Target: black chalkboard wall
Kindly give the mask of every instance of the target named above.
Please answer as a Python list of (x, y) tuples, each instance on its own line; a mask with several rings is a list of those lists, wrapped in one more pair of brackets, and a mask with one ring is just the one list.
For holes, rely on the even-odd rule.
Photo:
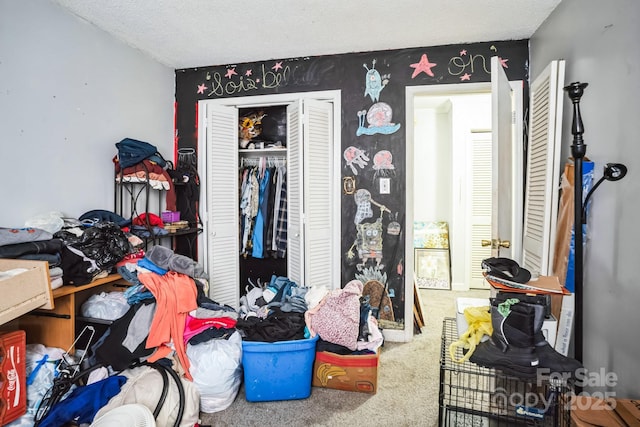
[[(376, 258), (381, 256), (379, 276), (385, 276), (392, 302), (394, 319), (401, 327), (404, 323), (404, 259), (405, 221), (405, 140), (407, 121), (405, 115), (405, 86), (490, 82), (490, 57), (499, 55), (509, 80), (524, 80), (525, 106), (528, 98), (528, 40), (517, 40), (378, 51), (288, 59), (274, 59), (257, 62), (176, 70), (176, 137), (179, 148), (192, 147), (197, 149), (197, 104), (198, 100), (326, 90), (341, 90), (342, 107), (341, 122), (342, 149), (345, 155), (342, 159), (342, 177), (355, 177), (355, 188), (359, 190), (357, 203), (355, 194), (341, 194), (342, 263), (341, 270), (342, 286), (362, 273), (355, 265), (363, 262), (362, 256), (372, 256), (363, 266), (371, 273), (375, 270)], [(382, 248), (355, 245), (359, 226), (382, 231)], [(390, 178), (390, 194), (379, 194), (379, 177)], [(366, 201), (368, 194), (374, 202), (385, 206), (389, 210), (382, 213), (382, 225), (375, 221), (380, 217), (380, 208), (375, 204), (368, 205)], [(367, 216), (367, 206), (372, 209)]]

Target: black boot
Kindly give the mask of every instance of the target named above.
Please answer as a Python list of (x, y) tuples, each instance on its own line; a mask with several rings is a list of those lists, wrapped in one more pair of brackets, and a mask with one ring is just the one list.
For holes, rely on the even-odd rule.
[(575, 359), (563, 355), (556, 351), (547, 341), (542, 331), (542, 327), (545, 319), (546, 311), (546, 307), (541, 304), (541, 299), (535, 296), (521, 295), (516, 296), (512, 293), (504, 293), (500, 292), (496, 297), (497, 302), (502, 302), (509, 298), (515, 297), (520, 299), (520, 304), (531, 305), (535, 311), (534, 330), (534, 341), (535, 351), (539, 361), (539, 368), (546, 368), (552, 373), (566, 373), (574, 375), (578, 369), (582, 368), (582, 364)]
[(535, 308), (531, 305), (523, 304), (516, 298), (510, 298), (503, 301), (491, 300), (491, 319), (493, 330), (490, 339), (479, 344), (471, 355), (469, 360), (481, 366), (502, 370), (505, 374), (521, 378), (531, 379), (536, 377), (536, 372), (539, 362), (535, 349), (534, 341), (535, 329)]

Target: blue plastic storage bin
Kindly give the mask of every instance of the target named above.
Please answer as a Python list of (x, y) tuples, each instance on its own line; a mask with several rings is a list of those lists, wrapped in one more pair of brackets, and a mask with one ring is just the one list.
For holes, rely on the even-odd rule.
[(316, 344), (318, 337), (317, 335), (313, 338), (269, 343), (265, 342), (243, 341), (242, 346), (242, 361), (244, 372), (245, 394), (247, 401), (267, 401), (305, 399), (311, 395), (311, 389), (312, 375)]

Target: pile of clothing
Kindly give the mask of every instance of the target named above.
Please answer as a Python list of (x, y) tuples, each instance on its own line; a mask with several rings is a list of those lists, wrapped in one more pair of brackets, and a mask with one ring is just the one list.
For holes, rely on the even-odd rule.
[[(208, 297), (208, 276), (201, 265), (188, 257), (175, 253), (167, 247), (153, 245), (142, 258), (122, 263), (117, 270), (132, 286), (123, 293), (131, 306), (129, 312), (110, 327), (110, 334), (94, 346), (95, 363), (109, 365), (115, 369), (121, 369), (136, 360), (157, 361), (168, 358), (175, 370), (197, 390), (201, 412), (216, 412), (227, 408), (234, 400), (241, 383), (241, 339), (236, 329), (238, 314), (234, 308), (215, 302)], [(215, 374), (209, 371), (215, 368)]]
[[(130, 285), (120, 297), (96, 298), (92, 313), (103, 313), (113, 306), (115, 315), (106, 331), (87, 346), (82, 368), (93, 370), (91, 384), (82, 386), (51, 408), (50, 414), (36, 424), (41, 426), (56, 425), (79, 420), (91, 421), (111, 409), (130, 403), (143, 403), (153, 410), (163, 387), (162, 376), (151, 367), (159, 365), (171, 370), (177, 379), (168, 390), (169, 397), (160, 413), (156, 418), (158, 425), (192, 426), (197, 424), (200, 412), (215, 412), (225, 409), (234, 401), (242, 381), (242, 340), (236, 326), (238, 315), (234, 308), (217, 303), (206, 296), (209, 288), (208, 277), (201, 264), (164, 246), (153, 246), (140, 258), (133, 258), (118, 265), (117, 270)], [(91, 392), (94, 397), (97, 389), (101, 390), (100, 399), (93, 399), (91, 406), (84, 404)], [(33, 419), (37, 406), (30, 402), (29, 416)], [(103, 387), (108, 384), (108, 393)], [(123, 302), (126, 308), (120, 309)]]
[(305, 313), (306, 324), (312, 336), (318, 334), (320, 338), (317, 344), (317, 351), (326, 351), (342, 355), (357, 354), (371, 354), (376, 353), (378, 348), (382, 345), (384, 340), (376, 319), (372, 313), (372, 309), (368, 297), (362, 295), (364, 284), (359, 280), (352, 280), (346, 284), (344, 288), (331, 291), (315, 306)]
[(51, 285), (52, 289), (65, 285), (82, 285), (109, 274), (118, 262), (134, 251), (134, 244), (121, 228), (120, 224), (127, 222), (122, 217), (115, 218), (107, 211), (100, 211), (109, 214), (101, 220), (91, 219), (89, 226), (85, 224), (87, 216), (96, 217), (95, 211), (91, 211), (77, 219), (65, 217), (60, 213), (54, 212), (27, 220), (24, 227), (18, 228), (0, 227), (0, 258), (43, 261), (47, 261), (50, 269)]
[(339, 354), (364, 354), (375, 353), (383, 343), (383, 337), (368, 298), (362, 294), (363, 284), (358, 280), (352, 280), (342, 288), (330, 291), (326, 286), (301, 287), (286, 277), (273, 275), (270, 282), (261, 286), (251, 284), (246, 293), (240, 300), (239, 318), (236, 327), (242, 334), (243, 340), (270, 342), (294, 340), (314, 337), (318, 334), (317, 351), (328, 351)]
[(153, 188), (157, 190), (166, 190), (166, 209), (169, 211), (176, 211), (176, 195), (171, 172), (173, 169), (171, 162), (166, 161), (160, 153), (155, 145), (142, 141), (130, 138), (125, 138), (115, 144), (117, 151), (117, 155), (112, 159), (114, 164), (116, 176), (116, 182), (120, 183), (131, 182), (144, 182), (149, 184)]
[(246, 294), (240, 298), (239, 320), (236, 326), (245, 341), (253, 341), (272, 342), (305, 339), (305, 325), (304, 314), (307, 310), (308, 305), (305, 299), (308, 289), (304, 287), (300, 287), (294, 282), (285, 277), (273, 275), (269, 284), (263, 287), (259, 284), (247, 290)]

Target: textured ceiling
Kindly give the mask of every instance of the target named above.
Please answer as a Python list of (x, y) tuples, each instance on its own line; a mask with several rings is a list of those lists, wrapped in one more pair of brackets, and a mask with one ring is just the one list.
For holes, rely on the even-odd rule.
[(490, 41), (528, 39), (561, 1), (557, 0), (276, 0), (267, 1), (245, 0), (240, 2), (212, 0), (52, 0), (68, 10), (166, 65), (176, 69), (318, 55)]

